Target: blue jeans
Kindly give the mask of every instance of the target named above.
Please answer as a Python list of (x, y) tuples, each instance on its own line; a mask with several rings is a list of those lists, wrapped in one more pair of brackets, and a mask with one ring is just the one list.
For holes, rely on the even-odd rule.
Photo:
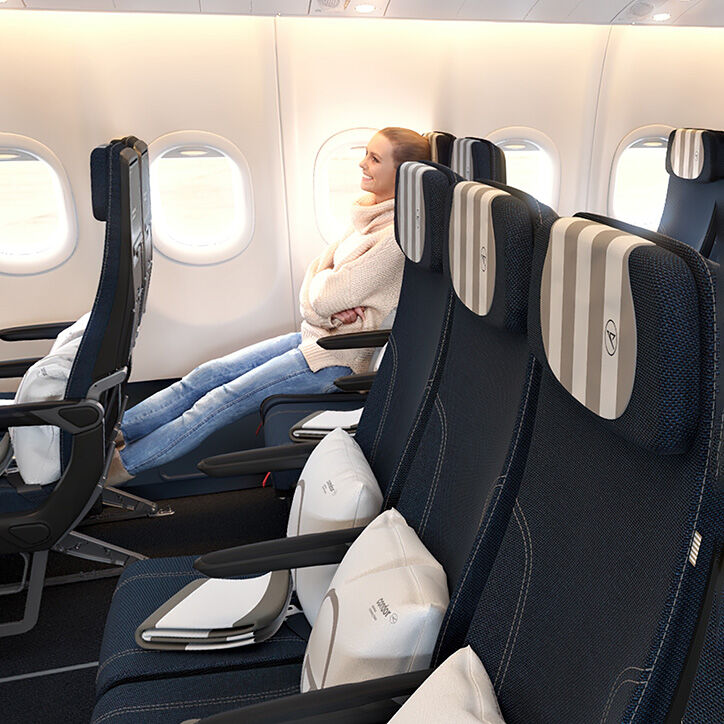
[(336, 377), (349, 374), (351, 369), (341, 366), (325, 367), (314, 374), (297, 346), (301, 343), (300, 333), (293, 333), (260, 342), (223, 357), (202, 364), (181, 380), (153, 395), (127, 411), (124, 416), (121, 428), (126, 444), (119, 454), (125, 467), (131, 475), (177, 458), (194, 448), (214, 431), (256, 410), (266, 397), (280, 393), (320, 393), (333, 391)]

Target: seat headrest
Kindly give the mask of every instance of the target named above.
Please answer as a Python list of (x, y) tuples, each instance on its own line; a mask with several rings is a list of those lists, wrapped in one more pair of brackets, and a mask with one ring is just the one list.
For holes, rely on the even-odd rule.
[(669, 174), (684, 180), (689, 180), (701, 183), (709, 183), (724, 178), (724, 132), (704, 129), (678, 129), (671, 132), (668, 142), (666, 161), (666, 169)]
[(526, 324), (534, 229), (531, 211), (524, 202), (505, 187), (464, 181), (454, 186), (448, 247), (449, 272), (454, 290), (464, 306), (490, 323), (509, 330), (525, 331)]
[(403, 252), (408, 259), (432, 271), (442, 273), (442, 248), (447, 236), (452, 188), (459, 178), (447, 168), (441, 165), (429, 162), (406, 162), (401, 164), (397, 172), (395, 202), (395, 233), (397, 241)]
[(450, 166), (452, 146), (455, 139), (454, 135), (444, 132), (432, 131), (424, 134), (430, 145), (430, 150), (431, 154), (430, 159), (432, 162), (441, 164), (446, 166)]
[(506, 183), (506, 169), (504, 153), (500, 148), (491, 142), (484, 139), (469, 137), (455, 139), (452, 149), (451, 164), (451, 169), (466, 180), (477, 181), (491, 180)]
[[(669, 247), (677, 243), (645, 230), (619, 228), (614, 220), (605, 219), (606, 223), (579, 217), (557, 219), (546, 238), (536, 243), (529, 311), (530, 343), (539, 359), (573, 397), (608, 424), (616, 433), (638, 445), (660, 454), (684, 452), (698, 423), (699, 331), (697, 291), (694, 278), (685, 260)], [(657, 244), (657, 239), (664, 239), (668, 247)]]
[(108, 187), (110, 160), (110, 151), (111, 147), (110, 144), (97, 147), (91, 152), (90, 162), (91, 184), (92, 212), (95, 218), (100, 221), (107, 221), (108, 194)]

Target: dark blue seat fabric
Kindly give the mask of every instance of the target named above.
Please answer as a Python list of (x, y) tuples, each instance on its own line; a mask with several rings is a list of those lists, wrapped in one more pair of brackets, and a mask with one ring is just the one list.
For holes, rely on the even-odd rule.
[[(403, 280), (399, 304), (393, 327), (394, 349), (388, 348), (369, 395), (372, 414), (365, 413), (358, 432), (358, 440), (369, 442), (370, 448), (363, 447), (366, 453), (373, 453), (374, 439), (383, 434), (388, 419), (380, 417), (383, 404), (380, 400), (389, 388), (399, 382), (390, 376), (395, 366), (404, 365), (405, 369), (424, 371), (426, 365), (431, 369), (433, 351), (424, 345), (417, 349), (420, 340), (427, 337), (416, 325), (426, 322), (431, 329), (440, 323), (440, 306), (434, 302), (442, 295), (432, 289), (425, 290), (424, 297), (418, 295), (417, 287), (421, 282)], [(452, 163), (454, 171), (464, 178), (472, 180), (491, 180), (504, 183), (506, 179), (504, 155), (498, 147), (486, 140), (473, 138), (455, 139), (447, 134), (436, 134), (436, 153), (442, 154), (441, 164)], [(287, 489), (299, 479), (297, 472), (274, 473), (275, 485)], [(268, 434), (265, 423), (265, 445), (277, 444), (280, 436), (287, 442), (288, 437), (276, 432), (278, 425)], [(426, 321), (408, 301), (425, 297), (426, 303), (422, 311), (430, 315)], [(285, 415), (291, 426), (311, 412), (301, 412), (295, 417), (291, 403), (287, 408)], [(409, 387), (425, 385), (425, 378), (415, 373), (415, 377), (409, 383)], [(321, 396), (315, 411), (327, 408), (328, 396)], [(408, 365), (404, 357), (412, 351), (420, 357)], [(411, 340), (409, 351), (400, 344), (404, 335), (404, 340)], [(308, 399), (303, 406), (306, 411), (312, 406)], [(387, 359), (401, 355), (403, 359), (395, 361)], [(403, 435), (406, 431), (404, 424), (400, 429)], [(406, 269), (405, 274), (406, 278), (412, 275)]]
[(719, 590), (715, 598), (698, 667), (683, 720), (683, 724), (715, 723), (724, 721), (724, 604), (722, 600), (723, 592)]
[[(455, 612), (478, 594), (485, 575), (481, 570), (472, 576), (463, 568), (477, 534), (482, 533), (478, 548), (492, 562), (510, 513), (524, 463), (535, 407), (539, 368), (529, 354), (525, 334), (528, 293), (534, 227), (552, 222), (553, 214), (526, 196), (534, 208), (502, 189), (467, 184), (474, 193), (479, 187), (497, 193), (490, 201), (495, 236), (486, 243), (495, 245), (498, 262), (492, 281), (496, 289), (491, 308), (484, 313), (470, 309), (456, 297), (454, 317), (449, 332), (447, 357), (438, 384), (431, 393), (433, 410), (404, 473), (405, 483), (388, 487), (385, 504), (396, 499), (397, 507), (447, 572)], [(154, 569), (171, 578), (180, 578), (164, 588), (164, 595), (143, 593), (144, 616), (138, 615), (139, 602), (121, 578), (107, 624), (99, 674), (99, 692), (124, 682), (168, 675), (174, 666), (178, 675), (195, 670), (197, 656), (177, 655), (167, 664), (165, 651), (150, 657), (133, 653), (133, 627), (195, 575), (186, 568), (190, 559), (184, 559), (181, 570), (150, 561), (133, 565), (131, 577), (146, 587)], [(258, 653), (269, 645), (269, 641), (256, 647), (240, 649), (234, 654), (241, 669), (270, 660), (270, 655)], [(456, 619), (446, 626), (446, 640), (462, 639), (467, 629)], [(221, 662), (213, 653), (203, 663), (210, 669), (230, 666), (227, 656)], [(470, 218), (480, 211), (471, 205)], [(471, 257), (477, 266), (478, 252)], [(121, 652), (130, 643), (127, 656)], [(453, 520), (456, 534), (450, 535)]]
[(96, 683), (97, 692), (100, 696), (120, 681), (140, 680), (179, 673), (186, 675), (226, 669), (254, 669), (269, 663), (301, 662), (306, 646), (306, 639), (284, 624), (274, 637), (263, 644), (229, 651), (191, 653), (142, 649), (135, 643), (135, 630), (149, 615), (190, 582), (205, 577), (193, 568), (194, 557), (150, 559), (133, 564), (125, 570), (119, 580), (112, 600), (100, 655)]
[[(664, 722), (680, 674), (703, 597), (715, 545), (721, 540), (724, 517), (715, 484), (721, 423), (715, 412), (718, 366), (714, 283), (709, 265), (688, 246), (640, 229), (638, 235), (655, 243), (632, 248), (627, 264), (635, 319), (635, 376), (628, 406), (617, 418), (604, 419), (573, 397), (550, 364), (541, 330), (544, 269), (549, 246), (547, 238), (535, 251), (528, 324), (530, 345), (544, 368), (529, 453), (514, 510), (494, 564), (487, 578), (467, 638), (490, 675), (506, 722)], [(574, 374), (594, 375), (596, 362), (632, 343), (620, 337), (604, 353), (605, 339)], [(582, 246), (575, 236), (565, 245), (566, 279)], [(444, 645), (438, 659), (452, 652)], [(625, 225), (605, 220), (618, 229)]]
[(193, 675), (154, 681), (130, 683), (114, 688), (99, 700), (93, 713), (92, 724), (178, 724), (189, 719), (195, 719), (223, 711), (297, 693), (301, 676), (301, 663), (296, 663), (203, 675)]
[(724, 244), (724, 131), (689, 129), (677, 129), (669, 135), (666, 162), (666, 169), (670, 177), (665, 205), (659, 228), (660, 233), (684, 242), (714, 261), (721, 261), (722, 248)]
[[(428, 171), (421, 175), (421, 195), (403, 192), (397, 194), (398, 206), (410, 213), (420, 204), (424, 204), (426, 227), (417, 240), (423, 242), (421, 256), (414, 262), (406, 259), (401, 299), (387, 353), (383, 359), (379, 374), (389, 382), (387, 386), (373, 387), (358, 427), (356, 438), (369, 460), (382, 490), (390, 490), (386, 504), (393, 505), (407, 469), (402, 461), (412, 458), (429, 413), (442, 369), (450, 325), (452, 321), (453, 294), (442, 268), (443, 245), (447, 237), (452, 190), (456, 177), (447, 169), (427, 163)], [(189, 581), (182, 576), (165, 576), (160, 561), (142, 561), (132, 565), (133, 576), (141, 575), (150, 592), (156, 584), (164, 586), (164, 594), (145, 594), (143, 599), (127, 596), (122, 578), (118, 588), (119, 602), (113, 601), (107, 621), (101, 650), (99, 692), (129, 680), (153, 677), (157, 660), (162, 668), (169, 659), (165, 651), (155, 657), (132, 655), (114, 658), (110, 666), (105, 666), (117, 653), (130, 647), (135, 627)], [(236, 653), (240, 666), (260, 655), (247, 646)], [(213, 655), (204, 657), (204, 667), (226, 666), (227, 660)], [(411, 253), (406, 233), (396, 235), (407, 256)], [(273, 638), (254, 648), (259, 650), (275, 646)], [(175, 579), (173, 591), (167, 587), (168, 579)], [(138, 622), (132, 627), (129, 620)]]

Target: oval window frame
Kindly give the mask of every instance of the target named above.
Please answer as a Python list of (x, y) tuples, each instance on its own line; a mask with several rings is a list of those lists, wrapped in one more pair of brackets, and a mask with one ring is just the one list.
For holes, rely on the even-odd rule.
[(33, 138), (13, 133), (0, 133), (0, 148), (32, 155), (47, 165), (54, 174), (65, 216), (65, 229), (59, 232), (59, 242), (46, 252), (23, 255), (6, 255), (0, 249), (0, 274), (12, 276), (29, 276), (43, 274), (58, 268), (68, 261), (78, 246), (78, 223), (75, 200), (69, 178), (65, 169), (59, 158), (49, 147)]
[[(149, 144), (149, 163), (151, 179), (151, 204), (154, 211), (152, 218), (152, 236), (154, 248), (162, 255), (172, 261), (191, 266), (209, 266), (224, 263), (236, 258), (246, 250), (253, 239), (255, 228), (255, 213), (252, 177), (248, 162), (240, 149), (230, 140), (222, 136), (211, 132), (195, 130), (171, 132), (158, 137)], [(245, 207), (247, 221), (231, 231), (222, 243), (203, 246), (194, 246), (177, 242), (165, 227), (162, 212), (155, 210), (162, 209), (158, 187), (153, 184), (153, 164), (167, 152), (185, 147), (207, 147), (223, 154), (234, 163), (240, 175), (242, 202)]]
[(634, 144), (648, 138), (662, 138), (667, 139), (675, 127), (667, 124), (649, 124), (637, 128), (631, 131), (621, 139), (612, 158), (609, 174), (607, 199), (606, 204), (607, 214), (613, 218), (618, 218), (614, 212), (614, 197), (616, 181), (616, 174), (619, 162), (621, 157), (626, 150)]
[(560, 153), (553, 139), (543, 132), (535, 128), (526, 126), (510, 126), (498, 128), (485, 137), (502, 149), (502, 144), (519, 140), (526, 141), (532, 143), (548, 154), (553, 166), (553, 182), (550, 202), (543, 199), (538, 199), (552, 208), (557, 208), (560, 201), (561, 177), (561, 166)]
[[(361, 126), (341, 130), (328, 137), (320, 146), (315, 156), (312, 181), (313, 195), (313, 204), (316, 228), (327, 245), (339, 240), (331, 227), (331, 222), (324, 220), (331, 216), (329, 197), (328, 163), (334, 152), (345, 145), (344, 138), (356, 134), (368, 133), (366, 141), (380, 129), (370, 127)], [(323, 180), (321, 170), (324, 169), (324, 178), (326, 182), (326, 187), (322, 193)], [(351, 146), (359, 142), (350, 138), (349, 145)], [(360, 188), (360, 197), (364, 192)]]

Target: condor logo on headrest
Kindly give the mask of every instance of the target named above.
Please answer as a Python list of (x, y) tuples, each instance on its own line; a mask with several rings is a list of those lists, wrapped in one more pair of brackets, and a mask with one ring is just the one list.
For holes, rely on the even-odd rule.
[(629, 255), (637, 246), (653, 244), (642, 238), (599, 223), (580, 218), (565, 218), (557, 220), (552, 227), (541, 280), (540, 307), (541, 330), (545, 352), (551, 371), (566, 390), (591, 411), (606, 419), (615, 419), (622, 415), (630, 401), (635, 377), (637, 346), (635, 313), (628, 266)]
[(605, 329), (605, 345), (607, 353), (612, 356), (616, 353), (618, 345), (618, 333), (616, 324), (613, 319), (608, 319)]

